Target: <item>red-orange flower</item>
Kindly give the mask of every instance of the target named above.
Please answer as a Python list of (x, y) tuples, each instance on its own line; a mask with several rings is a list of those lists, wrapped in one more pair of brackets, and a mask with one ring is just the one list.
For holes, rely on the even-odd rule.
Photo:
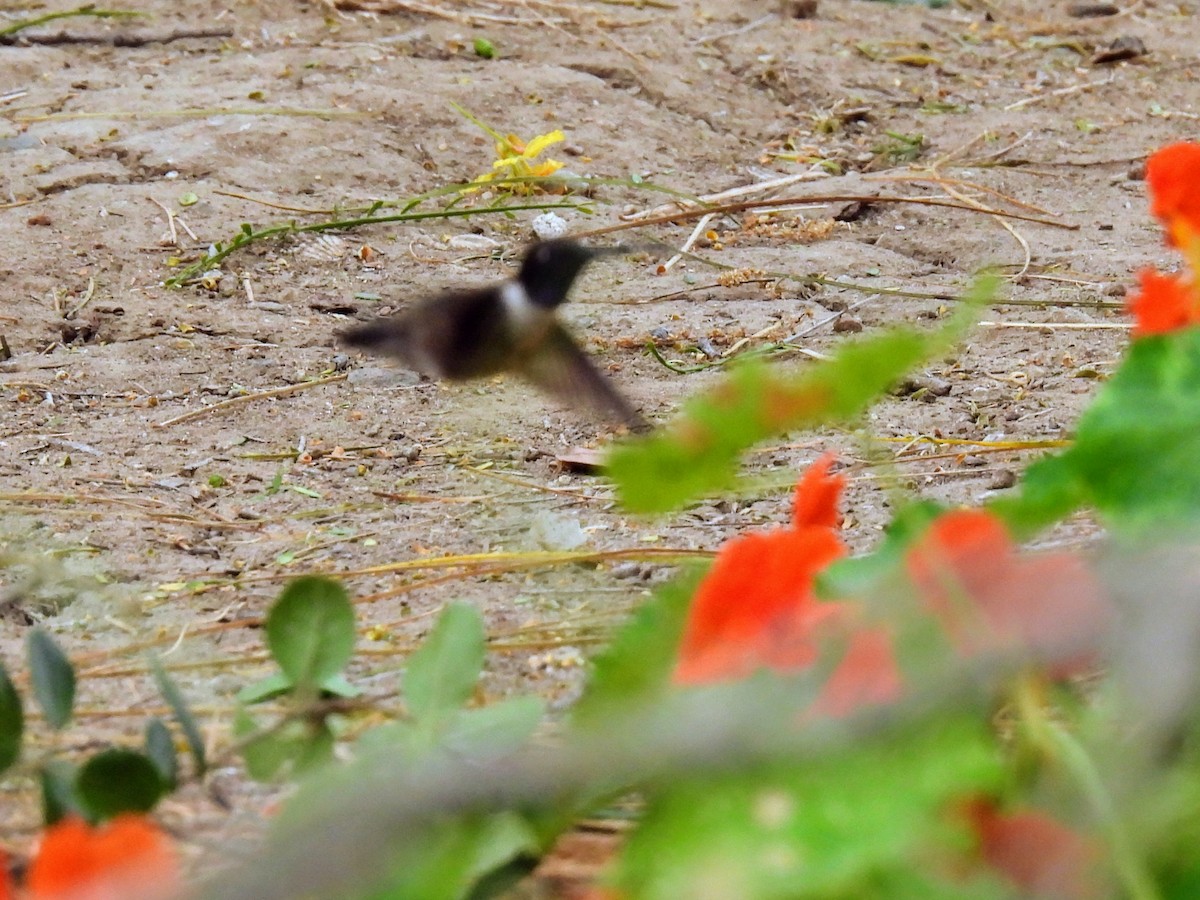
[(676, 683), (699, 684), (744, 677), (761, 668), (792, 673), (812, 665), (820, 651), (814, 634), (822, 624), (841, 615), (841, 604), (820, 602), (814, 595), (814, 579), (821, 570), (846, 554), (846, 548), (835, 528), (839, 515), (836, 506), (845, 478), (827, 474), (834, 458), (828, 454), (812, 465), (798, 484), (793, 509), (793, 527), (733, 539), (724, 546), (693, 599), (674, 675)]
[(2, 850), (0, 850), (0, 900), (14, 900), (14, 891), (9, 873), (9, 860), (7, 854)]
[(1200, 238), (1200, 144), (1182, 142), (1165, 146), (1147, 160), (1146, 178), (1152, 197), (1152, 213), (1164, 223), (1169, 243), (1186, 251)]
[(181, 885), (178, 860), (171, 842), (153, 823), (138, 815), (122, 814), (105, 824), (93, 827), (77, 817), (66, 818), (47, 829), (36, 855), (29, 867), (26, 884), (28, 900), (163, 900), (178, 893)]
[[(1099, 586), (1078, 557), (1067, 553), (1020, 556), (1002, 523), (987, 511), (962, 510), (943, 513), (905, 555), (910, 580), (963, 655), (1016, 648), (1043, 654), (1060, 661), (1064, 650), (1074, 651), (1091, 645), (1107, 623), (1108, 613)], [(1055, 672), (1067, 672), (1071, 667), (1055, 667)]]
[(1127, 301), (1128, 309), (1135, 319), (1133, 335), (1138, 336), (1167, 333), (1200, 323), (1200, 291), (1193, 282), (1179, 275), (1162, 275), (1150, 268), (1139, 273), (1141, 291), (1130, 295)]
[(1022, 896), (1071, 899), (1097, 896), (1090, 877), (1100, 859), (1097, 844), (1042, 812), (1032, 809), (1002, 812), (991, 801), (980, 799), (970, 803), (966, 808), (967, 817), (977, 838), (980, 855), (988, 866), (1005, 877), (1020, 890)]
[(1151, 156), (1147, 163), (1146, 177), (1151, 197), (1153, 214), (1163, 222), (1168, 243), (1182, 251), (1192, 272), (1191, 277), (1184, 275), (1162, 275), (1150, 269), (1140, 273), (1141, 291), (1130, 295), (1127, 305), (1135, 320), (1134, 336), (1168, 333), (1200, 323), (1200, 287), (1196, 280), (1200, 275), (1200, 143), (1176, 143), (1163, 148)]
[(846, 651), (824, 685), (813, 706), (813, 713), (833, 717), (845, 716), (865, 706), (884, 705), (896, 701), (902, 693), (902, 679), (895, 657), (890, 633), (886, 629), (875, 627), (860, 627), (851, 634)]

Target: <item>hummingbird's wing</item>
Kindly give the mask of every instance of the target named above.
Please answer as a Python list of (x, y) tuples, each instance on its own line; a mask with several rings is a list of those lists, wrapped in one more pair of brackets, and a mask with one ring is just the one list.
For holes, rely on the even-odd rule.
[(554, 321), (538, 347), (517, 365), (517, 370), (539, 387), (556, 398), (574, 407), (589, 407), (623, 423), (633, 432), (649, 431), (652, 427), (641, 415), (605, 378), (560, 323)]

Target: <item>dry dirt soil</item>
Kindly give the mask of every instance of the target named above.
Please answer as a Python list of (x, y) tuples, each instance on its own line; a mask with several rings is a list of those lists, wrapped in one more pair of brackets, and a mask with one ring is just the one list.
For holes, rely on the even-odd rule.
[[(714, 548), (729, 535), (785, 521), (787, 486), (821, 450), (837, 450), (851, 474), (846, 535), (858, 550), (876, 542), (898, 486), (940, 501), (970, 503), (1009, 486), (1030, 452), (907, 440), (922, 435), (977, 442), (1068, 438), (1079, 411), (1120, 358), (1127, 338), (1120, 300), (1140, 266), (1175, 267), (1147, 210), (1141, 166), (1152, 149), (1198, 133), (1197, 3), (1121, 0), (1116, 15), (1079, 18), (1064, 3), (964, 0), (939, 9), (856, 0), (822, 0), (811, 19), (764, 0), (357, 2), (145, 0), (136, 20), (60, 19), (0, 48), (0, 329), (10, 358), (0, 363), (1, 654), (23, 685), (23, 635), (43, 622), (77, 660), (82, 687), (77, 720), (56, 745), (67, 754), (137, 737), (147, 714), (163, 707), (145, 673), (145, 648), (162, 652), (204, 724), (219, 766), (206, 785), (170, 797), (162, 812), (202, 867), (231, 839), (256, 832), (277, 792), (249, 784), (226, 750), (236, 690), (267, 672), (259, 618), (287, 579), (302, 572), (341, 573), (358, 606), (363, 636), (351, 675), (371, 693), (395, 698), (396, 673), (446, 601), (466, 600), (486, 613), (492, 646), (479, 701), (535, 690), (560, 709), (579, 691), (588, 655), (671, 567), (652, 552)], [(671, 200), (648, 185), (736, 200), (809, 196), (930, 198), (980, 209), (843, 200), (713, 218), (682, 261), (660, 252), (608, 258), (583, 276), (563, 314), (616, 384), (654, 421), (668, 421), (683, 399), (721, 377), (716, 367), (681, 375), (645, 351), (651, 339), (678, 368), (696, 367), (800, 333), (776, 364), (800, 369), (848, 339), (902, 322), (936, 324), (983, 265), (1001, 266), (1009, 282), (962, 347), (874, 408), (860, 430), (788, 435), (746, 459), (747, 487), (656, 520), (624, 514), (601, 475), (566, 470), (555, 456), (612, 438), (606, 426), (507, 378), (449, 387), (338, 347), (339, 329), (438, 291), (510, 275), (537, 213), (485, 214), (486, 193), (460, 201), (480, 214), (261, 240), (234, 253), (201, 282), (172, 289), (163, 281), (241, 228), (345, 219), (376, 201), (398, 203), (490, 170), (493, 141), (451, 105), (524, 138), (561, 128), (566, 140), (548, 151), (576, 174), (618, 180), (589, 188), (590, 212), (560, 211), (571, 234), (619, 224)], [(626, 553), (603, 561), (517, 569), (522, 556), (486, 574), (410, 567), (452, 554), (527, 553), (543, 549)], [(0, 842), (20, 849), (38, 826), (30, 783), (15, 778), (0, 797)], [(594, 237), (685, 245), (696, 219)], [(0, 26), (69, 4), (8, 2)], [(714, 264), (771, 273), (725, 287)], [(1095, 528), (1078, 521), (1047, 540), (1085, 542)], [(34, 729), (26, 758), (47, 752), (48, 736)], [(510, 202), (574, 202), (538, 194)]]

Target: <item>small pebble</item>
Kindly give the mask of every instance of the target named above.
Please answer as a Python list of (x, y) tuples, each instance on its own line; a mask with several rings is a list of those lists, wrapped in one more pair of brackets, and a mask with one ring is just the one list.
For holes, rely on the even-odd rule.
[(564, 236), (567, 231), (567, 223), (565, 219), (553, 212), (546, 212), (537, 216), (532, 223), (532, 229), (536, 237), (540, 240), (550, 240)]
[(864, 326), (861, 320), (855, 317), (843, 315), (833, 324), (833, 331), (836, 333), (857, 333), (863, 331)]
[(1012, 488), (1017, 482), (1017, 476), (1012, 470), (1004, 469), (996, 473), (992, 480), (988, 483), (988, 488), (992, 490), (1002, 490)]

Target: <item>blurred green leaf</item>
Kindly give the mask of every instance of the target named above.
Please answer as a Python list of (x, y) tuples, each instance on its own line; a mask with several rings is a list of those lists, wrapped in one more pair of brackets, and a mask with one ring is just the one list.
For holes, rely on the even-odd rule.
[(311, 576), (297, 579), (289, 584), (268, 613), (266, 625), (266, 638), (270, 652), (282, 670), (297, 688), (315, 690), (323, 682), (339, 672), (351, 658), (356, 637), (354, 609), (340, 583), (326, 578)]
[(1168, 334), (1139, 338), (1132, 342), (1127, 357), (1081, 417), (1073, 445), (1063, 453), (1040, 460), (1026, 470), (1019, 493), (991, 505), (1022, 535), (1055, 522), (1084, 504), (1095, 507), (1114, 531), (1136, 535), (1154, 529), (1171, 532), (1200, 524), (1200, 480), (1194, 467), (1200, 456), (1200, 329), (1190, 328)]
[(177, 722), (182, 730), (195, 766), (195, 774), (198, 778), (203, 776), (206, 771), (206, 758), (204, 741), (197, 724), (182, 694), (158, 658), (152, 655), (150, 659), (151, 669), (160, 692), (170, 707)]
[(697, 568), (656, 589), (652, 598), (640, 606), (629, 621), (623, 625), (609, 645), (592, 660), (592, 677), (583, 695), (572, 711), (575, 722), (584, 724), (626, 711), (641, 703), (648, 703), (660, 696), (668, 687), (691, 598), (705, 570)]
[(43, 814), (43, 824), (47, 826), (52, 825), (68, 814), (81, 814), (82, 810), (75, 794), (76, 767), (69, 762), (61, 759), (51, 759), (42, 765), (39, 774)]
[(440, 743), (449, 751), (460, 756), (478, 759), (502, 757), (514, 752), (527, 742), (544, 717), (544, 704), (539, 697), (520, 696), (476, 709), (462, 710), (453, 718)]
[(524, 856), (529, 862), (519, 873), (524, 874), (532, 865), (539, 849), (535, 834), (519, 815), (510, 811), (487, 816), (464, 816), (436, 824), (398, 850), (384, 885), (365, 895), (365, 900), (400, 900), (404, 898), (425, 898), (429, 900), (497, 896), (496, 889), (510, 886), (503, 881), (489, 886), (489, 893), (476, 883), (487, 874), (502, 871), (507, 863)]
[(24, 719), (21, 701), (4, 666), (0, 662), (0, 772), (10, 768), (20, 756), (24, 725)]
[(71, 719), (75, 692), (75, 674), (71, 663), (50, 635), (40, 627), (34, 629), (28, 636), (27, 645), (33, 694), (50, 727), (56, 730), (62, 729)]
[[(325, 720), (294, 720), (266, 730), (246, 742), (241, 750), (248, 774), (257, 781), (275, 781), (296, 776), (319, 766), (332, 759), (335, 742), (335, 737)], [(244, 740), (261, 731), (256, 722), (242, 710), (235, 715), (234, 732), (237, 738)]]
[(135, 751), (119, 748), (114, 748), (100, 752), (89, 760), (79, 769), (75, 782), (75, 794), (93, 822), (105, 820), (123, 812), (146, 812), (152, 809), (167, 790), (158, 768), (148, 757)]
[[(801, 766), (781, 762), (736, 775), (673, 782), (650, 800), (641, 825), (631, 836), (616, 870), (617, 890), (645, 900), (706, 896), (797, 900), (801, 898), (894, 896), (877, 892), (873, 886), (906, 873), (920, 873), (935, 882), (940, 852), (952, 856), (972, 843), (965, 817), (955, 817), (948, 805), (955, 799), (996, 790), (1003, 780), (1001, 761), (986, 721), (941, 717), (833, 757), (807, 761)], [(953, 896), (942, 892), (909, 896)]]
[(249, 705), (262, 702), (287, 693), (295, 687), (292, 680), (282, 672), (275, 672), (257, 681), (242, 687), (237, 694), (237, 700), (241, 703)]
[(403, 680), (406, 704), (411, 715), (418, 720), (436, 721), (460, 707), (471, 697), (484, 662), (486, 636), (482, 616), (474, 607), (463, 604), (454, 604), (445, 608), (432, 631), (417, 651), (409, 658)]
[(146, 724), (144, 740), (145, 755), (154, 763), (166, 788), (172, 790), (176, 787), (178, 776), (178, 762), (172, 735), (164, 722), (157, 717), (152, 717)]
[(846, 345), (831, 359), (806, 367), (800, 375), (781, 373), (780, 367), (753, 360), (734, 368), (716, 388), (686, 403), (683, 415), (669, 427), (646, 438), (616, 447), (606, 463), (625, 507), (638, 512), (665, 512), (701, 495), (727, 487), (733, 481), (738, 456), (754, 444), (781, 432), (849, 421), (862, 413), (868, 405), (915, 365), (951, 348), (974, 320), (978, 308), (992, 298), (997, 281), (993, 278), (982, 278), (943, 328), (933, 332), (899, 328)]

